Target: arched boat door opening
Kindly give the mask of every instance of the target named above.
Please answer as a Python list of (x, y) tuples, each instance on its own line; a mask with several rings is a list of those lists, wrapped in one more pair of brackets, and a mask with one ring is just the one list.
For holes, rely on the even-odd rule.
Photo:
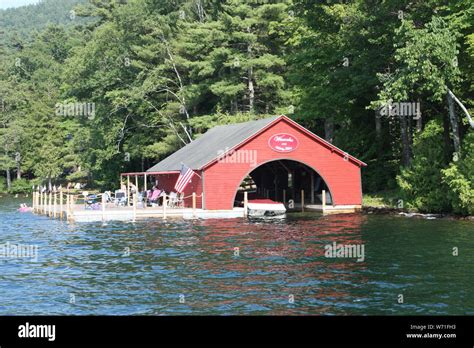
[(312, 168), (301, 162), (285, 159), (268, 161), (255, 168), (244, 177), (237, 190), (234, 200), (234, 207), (242, 207), (244, 199), (244, 192), (247, 192), (249, 202), (256, 201), (270, 200), (283, 203), (288, 210), (300, 210), (303, 203), (306, 206), (322, 204), (322, 192), (326, 191), (326, 204), (333, 204), (329, 188), (323, 178)]

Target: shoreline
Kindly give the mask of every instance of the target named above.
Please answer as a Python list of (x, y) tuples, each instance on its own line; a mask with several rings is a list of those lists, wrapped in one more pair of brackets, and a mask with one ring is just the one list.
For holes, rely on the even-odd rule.
[[(410, 218), (429, 219), (443, 219), (463, 221), (474, 221), (474, 216), (472, 215), (465, 216), (448, 213), (421, 213), (415, 209), (406, 209), (387, 206), (383, 206), (363, 205), (360, 211), (363, 214), (367, 215), (374, 214), (379, 215), (383, 215), (402, 216)], [(32, 192), (27, 192), (23, 193), (16, 194), (6, 193), (0, 193), (0, 198), (13, 198), (11, 199), (29, 198), (31, 193)], [(18, 197), (14, 196), (18, 195)]]
[(402, 216), (410, 218), (433, 219), (463, 220), (464, 221), (474, 221), (474, 216), (467, 216), (457, 215), (449, 213), (421, 213), (415, 210), (411, 209), (406, 209), (384, 206), (362, 206), (362, 213), (365, 214), (389, 215), (398, 216)]

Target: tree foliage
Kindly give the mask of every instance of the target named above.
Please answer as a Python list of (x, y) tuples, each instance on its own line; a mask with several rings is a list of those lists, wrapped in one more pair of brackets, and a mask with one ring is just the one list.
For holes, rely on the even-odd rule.
[[(363, 184), (367, 192), (398, 189), (408, 205), (427, 211), (451, 211), (463, 214), (472, 214), (472, 132), (461, 110), (447, 102), (447, 89), (451, 90), (472, 114), (473, 100), (474, 35), (472, 31), (474, 4), (468, 0), (405, 0), (383, 1), (374, 0), (328, 1), (290, 0), (45, 0), (40, 5), (0, 11), (0, 146), (0, 166), (8, 186), (16, 178), (35, 178), (42, 182), (80, 181), (103, 188), (116, 187), (119, 172), (144, 170), (216, 125), (245, 121), (282, 113), (294, 118), (313, 131), (369, 164), (363, 171)], [(380, 117), (378, 110), (388, 102), (420, 102), (421, 122), (412, 117)], [(93, 107), (93, 113), (78, 111), (83, 105)], [(459, 161), (453, 161), (454, 149), (458, 147)]]

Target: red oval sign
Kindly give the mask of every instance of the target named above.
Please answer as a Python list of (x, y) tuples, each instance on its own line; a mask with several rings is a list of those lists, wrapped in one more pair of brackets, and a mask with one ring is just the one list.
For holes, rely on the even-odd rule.
[(298, 141), (296, 137), (292, 135), (284, 133), (281, 133), (271, 136), (268, 142), (269, 146), (275, 151), (279, 152), (283, 152), (285, 153), (294, 151), (298, 146)]

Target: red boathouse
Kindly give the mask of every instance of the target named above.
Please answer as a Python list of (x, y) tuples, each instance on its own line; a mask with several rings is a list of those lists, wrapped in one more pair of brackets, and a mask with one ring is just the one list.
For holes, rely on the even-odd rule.
[(270, 118), (236, 124), (215, 127), (141, 174), (158, 180), (158, 188), (169, 192), (173, 191), (182, 163), (193, 170), (199, 175), (194, 175), (185, 189), (185, 206), (191, 206), (191, 196), (194, 191), (197, 195), (197, 207), (208, 210), (231, 210), (235, 207), (240, 206), (243, 199), (243, 192), (247, 191), (250, 198), (267, 198), (287, 204), (292, 203), (301, 206), (302, 197), (307, 207), (320, 205), (323, 199), (322, 192), (326, 192), (326, 204), (336, 210), (358, 210), (362, 203), (361, 168), (366, 164), (326, 141), (284, 115)]

